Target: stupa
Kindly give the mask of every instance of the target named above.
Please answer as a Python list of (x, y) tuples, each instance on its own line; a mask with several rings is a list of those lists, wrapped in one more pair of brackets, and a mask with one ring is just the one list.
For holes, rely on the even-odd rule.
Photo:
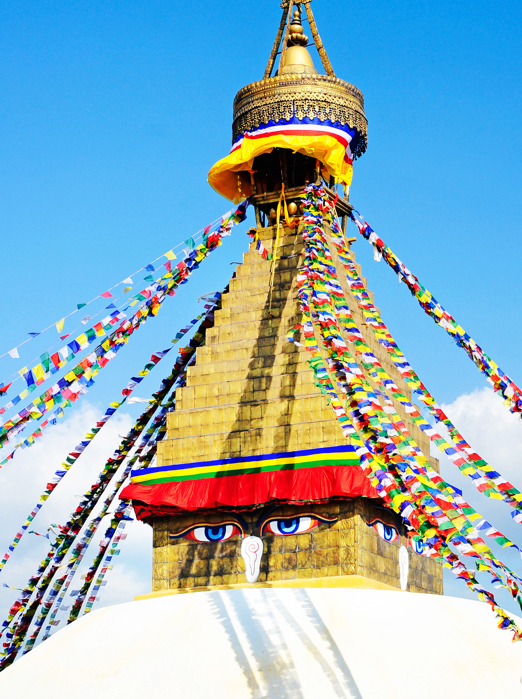
[[(240, 586), (344, 586), (442, 593), (441, 564), (423, 555), (392, 510), (387, 509), (362, 472), (355, 446), (347, 441), (325, 396), (318, 390), (305, 346), (288, 341), (289, 332), (302, 322), (297, 279), (303, 262), (302, 201), (305, 185), (316, 182), (330, 191), (343, 227), (350, 212), (349, 195), (353, 159), (363, 154), (368, 140), (363, 94), (354, 86), (336, 77), (320, 40), (309, 3), (286, 3), (281, 23), (263, 79), (241, 88), (234, 100), (232, 151), (211, 169), (208, 181), (218, 192), (237, 203), (247, 195), (255, 206), (257, 227), (251, 229), (252, 243), (221, 301), (203, 347), (197, 350), (195, 365), (188, 369), (186, 385), (177, 392), (175, 410), (168, 416), (166, 436), (159, 446), (155, 467), (133, 471), (131, 484), (121, 496), (132, 499), (138, 517), (150, 523), (154, 530), (153, 595)], [(346, 287), (350, 309), (370, 347), (405, 396), (412, 393), (362, 317), (362, 313)], [(323, 64), (324, 74), (315, 69), (302, 23), (302, 5), (306, 10), (313, 38)], [(430, 460), (428, 439), (403, 410), (401, 416), (426, 458)], [(278, 71), (273, 77), (274, 57), (281, 41), (281, 57)], [(330, 188), (343, 186), (341, 197)], [(265, 257), (257, 252), (260, 246), (267, 251)]]
[[(220, 194), (237, 203), (248, 199), (255, 209), (256, 225), (249, 230), (252, 242), (221, 300), (177, 396), (154, 464), (136, 470), (120, 498), (132, 501), (137, 518), (153, 527), (153, 591), (138, 596), (134, 602), (97, 610), (60, 631), (0, 673), (0, 692), (14, 699), (30, 696), (36, 689), (41, 697), (204, 697), (294, 699), (351, 697), (357, 699), (457, 696), (487, 697), (511, 695), (520, 690), (520, 649), (493, 626), (487, 605), (442, 596), (442, 565), (406, 522), (379, 496), (377, 479), (369, 479), (361, 466), (363, 450), (338, 418), (344, 407), (335, 404), (317, 368), (331, 339), (326, 332), (318, 339), (308, 323), (303, 270), (314, 276), (308, 227), (317, 191), (325, 225), (316, 241), (343, 288), (329, 287), (342, 293), (361, 335), (351, 334), (363, 354), (357, 371), (362, 383), (376, 387), (377, 377), (368, 360), (370, 351), (396, 390), (390, 400), (376, 388), (385, 412), (397, 414), (394, 425), (420, 460), (438, 473), (438, 461), (430, 456), (430, 441), (412, 417), (410, 385), (371, 330), (344, 273), (347, 258), (339, 251), (354, 241), (346, 237), (353, 160), (366, 151), (367, 129), (363, 95), (356, 87), (336, 77), (320, 38), (309, 1), (282, 0), (283, 15), (263, 78), (241, 89), (234, 100), (232, 151), (211, 169), (208, 181)], [(305, 13), (323, 71), (313, 62), (303, 24)], [(360, 290), (367, 284), (350, 250), (351, 271)], [(328, 324), (318, 309), (313, 320)]]

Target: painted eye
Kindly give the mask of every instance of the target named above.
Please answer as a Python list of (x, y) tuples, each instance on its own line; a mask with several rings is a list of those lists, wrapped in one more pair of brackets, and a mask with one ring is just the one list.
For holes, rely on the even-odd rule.
[(319, 521), (315, 518), (307, 516), (298, 517), (289, 519), (276, 519), (267, 521), (262, 529), (277, 535), (282, 536), (303, 533), (309, 531), (319, 525)]
[(383, 522), (379, 520), (375, 520), (368, 525), (372, 527), (377, 533), (384, 541), (391, 542), (396, 541), (398, 537), (398, 530), (394, 527)]
[(428, 548), (428, 545), (418, 539), (414, 539), (413, 537), (408, 537), (408, 544), (410, 545), (414, 552), (420, 555), (425, 555)]
[(241, 533), (237, 526), (230, 524), (223, 524), (221, 525), (196, 527), (186, 534), (185, 533), (184, 538), (195, 541), (204, 542), (215, 542), (228, 540), (232, 537)]
[(192, 541), (203, 542), (215, 542), (224, 541), (238, 535), (243, 536), (244, 532), (239, 523), (231, 522), (225, 522), (220, 524), (203, 524), (196, 526), (189, 527), (177, 533), (170, 533), (170, 538), (184, 538)]

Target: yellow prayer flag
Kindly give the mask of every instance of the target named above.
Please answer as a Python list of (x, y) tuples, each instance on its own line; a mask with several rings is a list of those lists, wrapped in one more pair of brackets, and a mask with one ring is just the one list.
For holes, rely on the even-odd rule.
[(63, 331), (64, 324), (65, 318), (62, 318), (61, 320), (56, 323), (56, 328), (59, 333)]
[(23, 368), (18, 372), (21, 377), (25, 376), (24, 375), (24, 374), (28, 373), (29, 370), (27, 366)]
[(23, 400), (27, 397), (29, 393), (28, 389), (24, 389), (20, 394), (20, 399)]
[(45, 371), (42, 365), (38, 364), (33, 368), (33, 372), (37, 380), (38, 381), (39, 381), (45, 377)]
[(173, 260), (177, 259), (177, 257), (172, 250), (171, 250), (167, 252), (163, 255), (169, 260)]
[(76, 340), (80, 346), (84, 345), (86, 342), (88, 345), (88, 339), (86, 335), (84, 334), (80, 334), (76, 339)]
[(123, 291), (124, 294), (128, 293), (133, 288), (132, 286), (128, 286), (124, 288)]

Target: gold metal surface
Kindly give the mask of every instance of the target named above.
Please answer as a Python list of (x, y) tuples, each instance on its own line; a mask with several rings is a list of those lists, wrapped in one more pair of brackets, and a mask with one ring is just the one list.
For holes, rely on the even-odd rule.
[(270, 582), (242, 583), (196, 587), (189, 587), (166, 590), (162, 590), (135, 596), (134, 601), (138, 601), (179, 594), (232, 589), (263, 589), (286, 588), (294, 589), (307, 588), (337, 588), (368, 589), (387, 590), (399, 592), (397, 588), (372, 579), (356, 575), (342, 576), (327, 578), (284, 580)]
[(357, 129), (361, 136), (353, 154), (355, 158), (365, 153), (367, 141), (367, 121), (364, 111), (364, 99), (362, 93), (354, 86), (336, 77), (310, 74), (284, 74), (252, 83), (241, 89), (237, 94), (234, 101), (233, 142), (239, 136), (271, 121), (289, 120), (294, 116), (299, 119), (308, 118), (312, 119), (316, 118), (323, 122), (328, 120)]
[(307, 48), (300, 45), (289, 46), (285, 54), (285, 65), (279, 68), (279, 73), (284, 75), (297, 73), (318, 74), (318, 72), (315, 68), (313, 61)]

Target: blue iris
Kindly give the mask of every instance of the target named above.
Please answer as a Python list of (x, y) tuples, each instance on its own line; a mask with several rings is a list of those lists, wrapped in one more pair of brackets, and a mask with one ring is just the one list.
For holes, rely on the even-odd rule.
[(394, 538), (395, 533), (395, 529), (394, 528), (383, 523), (383, 538), (387, 541), (392, 541)]
[(205, 534), (209, 541), (219, 541), (224, 538), (226, 529), (224, 525), (212, 527), (205, 527)]
[(285, 534), (290, 534), (294, 533), (298, 530), (300, 521), (299, 517), (293, 519), (283, 520), (279, 520), (278, 525), (281, 532)]

